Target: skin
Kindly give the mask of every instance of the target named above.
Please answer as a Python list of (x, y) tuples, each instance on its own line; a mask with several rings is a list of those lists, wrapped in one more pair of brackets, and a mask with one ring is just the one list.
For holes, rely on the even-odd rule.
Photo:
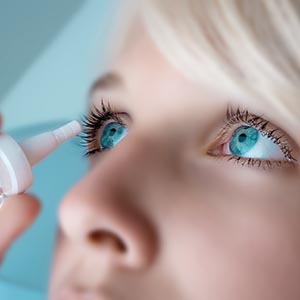
[[(128, 123), (129, 133), (114, 149), (90, 157), (91, 167), (87, 175), (70, 190), (62, 201), (59, 210), (59, 230), (49, 292), (49, 298), (57, 300), (77, 299), (150, 300), (162, 299), (229, 300), (296, 300), (300, 299), (300, 201), (299, 169), (290, 167), (268, 170), (245, 166), (209, 155), (208, 151), (216, 145), (216, 138), (222, 126), (228, 104), (241, 106), (254, 113), (265, 113), (271, 121), (286, 131), (296, 156), (299, 152), (299, 141), (295, 140), (293, 129), (287, 120), (282, 120), (280, 113), (261, 104), (226, 93), (215, 87), (189, 81), (162, 55), (144, 29), (134, 32), (125, 47), (110, 66), (109, 72), (117, 73), (122, 79), (122, 85), (103, 87), (95, 90), (91, 98), (91, 104), (101, 109), (101, 97), (117, 111), (126, 111), (130, 116)], [(34, 196), (24, 195), (11, 199), (4, 208), (5, 213), (0, 215), (0, 227), (9, 225), (2, 217), (20, 210), (20, 205), (26, 205), (24, 221), (19, 227), (11, 223), (9, 242), (0, 244), (3, 253), (16, 236), (20, 234), (36, 216), (39, 207)], [(18, 201), (18, 197), (25, 197), (28, 202)]]

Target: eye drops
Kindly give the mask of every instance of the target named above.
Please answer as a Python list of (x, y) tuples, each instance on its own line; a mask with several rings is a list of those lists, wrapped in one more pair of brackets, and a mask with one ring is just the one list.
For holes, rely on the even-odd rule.
[(73, 121), (55, 130), (40, 134), (19, 143), (9, 136), (5, 134), (0, 134), (0, 207), (2, 206), (5, 198), (10, 195), (19, 194), (25, 192), (32, 185), (33, 181), (32, 167), (50, 154), (64, 142), (81, 133), (82, 127), (78, 121)]

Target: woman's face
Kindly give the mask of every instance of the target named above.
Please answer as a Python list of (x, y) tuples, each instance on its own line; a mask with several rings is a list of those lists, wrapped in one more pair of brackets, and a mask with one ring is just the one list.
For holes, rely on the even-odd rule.
[[(141, 28), (135, 32), (125, 48), (112, 65), (108, 75), (102, 77), (94, 87), (90, 105), (101, 110), (109, 104), (117, 113), (112, 120), (108, 113), (101, 129), (91, 129), (90, 153), (109, 144), (103, 137), (111, 135), (116, 145), (101, 153), (95, 153), (90, 156), (91, 166), (89, 173), (71, 189), (61, 203), (59, 214), (60, 229), (58, 235), (50, 292), (52, 299), (142, 300), (160, 300), (164, 299), (183, 300), (251, 300), (300, 299), (300, 196), (299, 172), (293, 163), (287, 163), (290, 147), (295, 158), (299, 155), (297, 145), (291, 138), (294, 133), (287, 120), (283, 120), (278, 112), (257, 102), (236, 97), (220, 90), (217, 81), (213, 87), (190, 81), (171, 65), (157, 49), (147, 33)], [(258, 146), (257, 135), (264, 130), (285, 136), (279, 139), (261, 135)], [(263, 115), (265, 120), (272, 121), (273, 126), (253, 117), (252, 113)], [(232, 108), (230, 123), (224, 121), (229, 104)], [(243, 159), (230, 159), (232, 154), (242, 153)], [(260, 161), (257, 152), (265, 159), (258, 168)], [(248, 122), (257, 129), (251, 133)], [(271, 160), (272, 169), (268, 169), (267, 159)], [(237, 106), (241, 110), (240, 117), (236, 116)], [(226, 130), (221, 129), (227, 124)]]

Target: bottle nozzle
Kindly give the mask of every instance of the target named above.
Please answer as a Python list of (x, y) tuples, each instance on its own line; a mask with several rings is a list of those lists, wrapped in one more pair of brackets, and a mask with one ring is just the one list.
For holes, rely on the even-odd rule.
[(80, 123), (77, 121), (73, 121), (53, 131), (53, 133), (56, 139), (57, 139), (57, 143), (60, 144), (68, 139), (73, 137), (78, 134), (82, 131), (82, 127)]
[(19, 144), (28, 159), (31, 166), (35, 165), (52, 152), (62, 143), (75, 136), (79, 134), (82, 130), (81, 124), (77, 121), (73, 121), (53, 131), (48, 132), (35, 136), (24, 141)]

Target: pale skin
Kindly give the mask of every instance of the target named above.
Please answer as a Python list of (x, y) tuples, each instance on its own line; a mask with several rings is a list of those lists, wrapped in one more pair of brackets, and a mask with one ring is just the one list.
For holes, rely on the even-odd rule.
[[(100, 109), (102, 98), (107, 101), (118, 111), (126, 111), (130, 116), (128, 123), (129, 133), (115, 148), (91, 157), (91, 168), (87, 175), (70, 190), (62, 200), (59, 211), (59, 230), (49, 292), (49, 297), (54, 300), (85, 299), (130, 300), (182, 299), (193, 300), (296, 300), (300, 299), (300, 191), (298, 167), (265, 171), (235, 163), (226, 159), (218, 159), (207, 154), (221, 127), (228, 103), (244, 106), (254, 113), (265, 113), (271, 121), (287, 133), (293, 142), (294, 154), (299, 155), (299, 141), (287, 120), (282, 120), (279, 112), (236, 98), (231, 94), (226, 94), (216, 86), (207, 86), (190, 81), (165, 59), (146, 32), (142, 29), (135, 33), (108, 71), (118, 74), (123, 83), (105, 85), (96, 89), (91, 98), (91, 103)], [(13, 240), (25, 230), (38, 214), (39, 204), (33, 196), (23, 195), (8, 199), (0, 214), (0, 226), (8, 236), (0, 239), (0, 253), (4, 254)]]

